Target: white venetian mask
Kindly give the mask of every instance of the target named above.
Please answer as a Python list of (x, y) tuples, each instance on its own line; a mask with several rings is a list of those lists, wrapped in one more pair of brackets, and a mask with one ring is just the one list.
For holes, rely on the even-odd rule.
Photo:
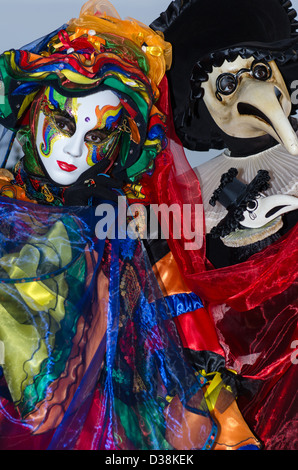
[(77, 181), (81, 174), (104, 158), (108, 158), (114, 161), (117, 155), (120, 135), (119, 126), (122, 120), (122, 106), (118, 97), (111, 91), (105, 90), (83, 97), (65, 97), (49, 86), (45, 91), (37, 123), (36, 134), (36, 147), (41, 161), (48, 175), (52, 181), (59, 185), (70, 185)]

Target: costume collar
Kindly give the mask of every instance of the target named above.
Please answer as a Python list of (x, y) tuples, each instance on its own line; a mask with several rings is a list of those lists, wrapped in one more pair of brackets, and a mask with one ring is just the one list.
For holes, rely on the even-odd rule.
[(67, 188), (66, 186), (61, 187), (54, 184), (50, 182), (47, 178), (38, 176), (32, 175), (25, 170), (24, 165), (24, 159), (21, 159), (14, 168), (13, 172), (15, 179), (16, 184), (23, 188), (29, 198), (46, 205), (60, 206), (64, 206), (64, 193)]
[[(298, 174), (297, 157), (290, 155), (281, 144), (276, 145), (276, 146), (259, 153), (244, 157), (235, 158), (231, 156), (229, 151), (227, 150), (203, 164), (195, 168), (201, 187), (206, 220), (206, 232), (209, 233), (212, 227), (218, 224), (226, 215), (227, 211), (222, 205), (218, 204), (213, 208), (209, 203), (210, 199), (214, 191), (218, 187), (222, 175), (228, 171), (231, 167), (236, 167), (239, 172), (239, 176), (244, 183), (248, 184), (260, 169), (269, 171), (270, 177), (270, 188), (266, 191), (266, 195), (285, 194), (298, 196)], [(274, 167), (274, 172), (271, 171)]]

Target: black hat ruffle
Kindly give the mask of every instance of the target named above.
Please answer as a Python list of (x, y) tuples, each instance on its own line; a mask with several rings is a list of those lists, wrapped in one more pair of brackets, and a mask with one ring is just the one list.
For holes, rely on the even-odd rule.
[[(163, 32), (166, 40), (173, 45), (173, 58), (172, 67), (168, 73), (176, 131), (184, 146), (192, 150), (222, 149), (226, 146), (223, 137), (208, 112), (202, 99), (203, 95), (202, 82), (207, 81), (213, 66), (221, 66), (225, 60), (234, 61), (239, 55), (243, 58), (252, 57), (258, 60), (275, 60), (282, 74), (289, 91), (291, 93), (291, 83), (298, 77), (298, 24), (295, 11), (290, 1), (282, 0), (174, 0), (164, 12), (150, 25), (152, 29)], [(293, 105), (292, 114), (297, 111)]]
[(224, 237), (230, 233), (241, 227), (241, 222), (244, 218), (243, 214), (247, 209), (248, 204), (252, 201), (263, 191), (269, 188), (269, 184), (268, 182), (270, 179), (269, 172), (265, 170), (259, 170), (254, 179), (248, 184), (246, 184), (237, 179), (238, 171), (236, 168), (230, 168), (228, 172), (222, 175), (219, 187), (214, 192), (209, 202), (213, 207), (217, 201), (221, 204), (228, 210), (228, 214), (220, 221), (218, 225), (212, 228), (210, 233), (213, 238)]

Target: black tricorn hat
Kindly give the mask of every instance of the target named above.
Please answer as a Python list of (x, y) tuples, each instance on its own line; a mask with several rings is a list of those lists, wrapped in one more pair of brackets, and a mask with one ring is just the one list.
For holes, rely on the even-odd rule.
[(254, 201), (259, 194), (269, 188), (269, 184), (268, 182), (270, 179), (269, 172), (265, 170), (259, 170), (256, 176), (249, 184), (245, 184), (237, 178), (238, 172), (237, 168), (230, 168), (227, 173), (222, 175), (219, 187), (214, 192), (209, 202), (213, 207), (217, 201), (221, 204), (228, 210), (228, 214), (219, 222), (219, 224), (211, 229), (210, 233), (213, 238), (224, 237), (241, 226), (241, 222), (244, 218), (243, 214), (247, 209), (249, 203)]
[[(192, 150), (207, 150), (211, 148), (220, 149), (226, 147), (223, 136), (209, 114), (202, 99), (203, 95), (202, 82), (207, 80), (213, 66), (221, 66), (225, 60), (233, 61), (239, 56), (245, 58), (253, 56), (257, 60), (275, 60), (282, 74), (289, 91), (291, 84), (298, 76), (298, 24), (295, 11), (289, 0), (174, 0), (165, 11), (149, 26), (154, 30), (163, 32), (166, 40), (173, 45), (173, 63), (168, 75), (171, 93), (174, 119), (176, 131), (184, 146)], [(292, 114), (297, 112), (293, 105)]]

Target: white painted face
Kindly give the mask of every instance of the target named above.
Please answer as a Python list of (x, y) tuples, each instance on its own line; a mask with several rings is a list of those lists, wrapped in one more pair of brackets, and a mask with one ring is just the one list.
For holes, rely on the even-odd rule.
[(119, 99), (113, 92), (108, 90), (102, 91), (83, 97), (71, 98), (63, 96), (49, 86), (45, 91), (38, 119), (36, 131), (36, 145), (39, 156), (48, 175), (52, 181), (59, 185), (70, 185), (77, 181), (81, 174), (104, 158), (108, 158), (113, 162), (118, 154), (118, 145), (120, 133), (118, 127), (122, 119), (122, 106)]
[(208, 81), (201, 84), (204, 91), (204, 101), (209, 112), (216, 123), (227, 135), (239, 138), (252, 138), (261, 136), (268, 133), (287, 148), (291, 154), (298, 154), (298, 140), (288, 118), (291, 111), (291, 100), (282, 76), (275, 62), (271, 61), (267, 63), (263, 61), (257, 61), (252, 57), (245, 59), (238, 57), (234, 62), (225, 61), (221, 67), (214, 67), (212, 71), (208, 76)]

